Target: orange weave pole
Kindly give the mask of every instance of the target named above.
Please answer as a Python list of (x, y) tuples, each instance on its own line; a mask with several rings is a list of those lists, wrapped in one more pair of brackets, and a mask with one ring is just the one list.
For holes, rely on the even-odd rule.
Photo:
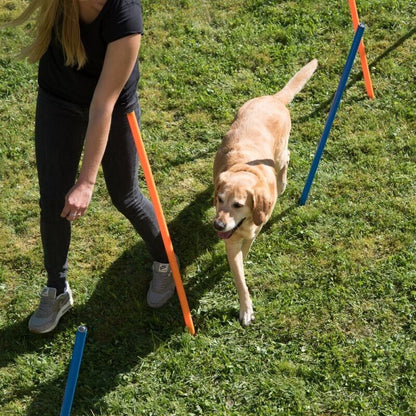
[(134, 112), (129, 112), (127, 117), (134, 140), (147, 185), (149, 192), (152, 201), (164, 244), (171, 268), (184, 319), (189, 332), (194, 335), (195, 331), (192, 319), (183, 285), (178, 264), (173, 247), (160, 202), (154, 180), (141, 135), (136, 116)]
[[(364, 80), (367, 93), (368, 97), (372, 99), (375, 98), (373, 90), (372, 83), (367, 61), (364, 44), (363, 40), (361, 40), (358, 51), (359, 51)], [(355, 32), (359, 24), (359, 18), (355, 0), (349, 0), (349, 4), (353, 25)]]

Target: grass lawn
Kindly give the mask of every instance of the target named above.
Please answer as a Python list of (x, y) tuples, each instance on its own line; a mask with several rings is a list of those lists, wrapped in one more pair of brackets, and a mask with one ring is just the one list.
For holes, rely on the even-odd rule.
[[(159, 311), (148, 308), (145, 301), (152, 262), (141, 239), (110, 203), (101, 172), (88, 214), (73, 226), (69, 278), (76, 303), (53, 333), (41, 337), (28, 333), (27, 322), (38, 303), (38, 294), (45, 283), (39, 228), (38, 194), (33, 139), (38, 67), (16, 59), (15, 54), (30, 40), (29, 25), (1, 30), (0, 62), (0, 415), (59, 415), (77, 326), (87, 325), (88, 333), (71, 415), (409, 415), (416, 415), (416, 136), (415, 1), (356, 0), (361, 21), (366, 24), (364, 38), (376, 99), (368, 100), (357, 56), (306, 205), (297, 206), (354, 35), (347, 2), (239, 0), (142, 1), (145, 29), (141, 50), (139, 92), (142, 108), (142, 134), (174, 246), (180, 258), (182, 276), (197, 334), (191, 337), (186, 330), (177, 296)], [(290, 142), (291, 157), (287, 189), (278, 202), (273, 216), (254, 244), (245, 268), (256, 314), (255, 324), (245, 329), (238, 323), (238, 301), (223, 247), (212, 227), (212, 162), (216, 151), (239, 106), (254, 96), (275, 93), (304, 64), (317, 57), (319, 69), (290, 106), (293, 124)], [(0, 0), (0, 24), (8, 21), (22, 10), (26, 1)], [(141, 187), (148, 193), (141, 171)]]

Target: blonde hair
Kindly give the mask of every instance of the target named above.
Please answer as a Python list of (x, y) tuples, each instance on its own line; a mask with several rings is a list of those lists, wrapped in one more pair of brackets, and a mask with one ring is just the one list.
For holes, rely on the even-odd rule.
[(29, 5), (18, 18), (14, 20), (11, 24), (15, 26), (21, 24), (30, 19), (36, 10), (39, 9), (36, 17), (34, 42), (22, 50), (20, 56), (28, 58), (29, 62), (37, 62), (46, 51), (52, 39), (53, 34), (62, 46), (65, 59), (65, 65), (70, 66), (77, 66), (79, 69), (84, 66), (87, 60), (86, 53), (81, 38), (79, 22), (79, 6), (77, 0), (32, 0)]

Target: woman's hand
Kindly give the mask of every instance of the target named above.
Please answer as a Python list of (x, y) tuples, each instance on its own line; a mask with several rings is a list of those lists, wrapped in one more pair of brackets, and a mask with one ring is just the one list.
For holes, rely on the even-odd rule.
[(65, 205), (61, 213), (61, 217), (65, 218), (71, 222), (79, 218), (84, 215), (86, 211), (91, 200), (94, 187), (94, 184), (78, 181), (70, 190), (67, 194), (65, 198)]

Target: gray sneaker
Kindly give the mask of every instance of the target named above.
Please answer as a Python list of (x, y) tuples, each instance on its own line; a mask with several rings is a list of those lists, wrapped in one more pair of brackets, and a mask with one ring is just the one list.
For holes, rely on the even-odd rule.
[(175, 284), (172, 275), (171, 269), (169, 263), (162, 263), (154, 261), (152, 266), (153, 274), (153, 279), (151, 280), (149, 289), (147, 293), (147, 302), (150, 307), (154, 308), (158, 308), (164, 305), (169, 299), (173, 294), (175, 290)]
[(40, 295), (40, 303), (37, 309), (31, 317), (29, 321), (29, 331), (40, 334), (46, 333), (52, 331), (57, 325), (60, 319), (73, 305), (73, 299), (71, 289), (67, 283), (66, 291), (58, 296), (56, 298), (56, 288), (44, 287)]

